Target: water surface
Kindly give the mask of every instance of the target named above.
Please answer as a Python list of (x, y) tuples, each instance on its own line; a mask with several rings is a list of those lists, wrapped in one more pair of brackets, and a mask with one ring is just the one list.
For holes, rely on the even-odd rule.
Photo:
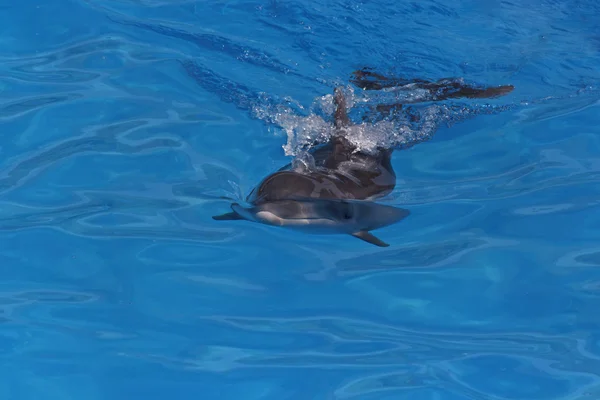
[[(600, 200), (600, 5), (593, 0), (541, 1), (267, 1), (53, 0), (0, 2), (0, 304), (0, 347), (3, 357), (0, 399), (242, 399), (579, 400), (600, 398)], [(334, 85), (347, 85), (351, 72), (366, 66), (407, 78), (437, 79), (453, 76), (483, 85), (515, 84), (511, 95), (491, 101), (453, 101), (429, 109), (432, 125), (414, 127), (419, 143), (393, 155), (399, 183), (387, 203), (412, 210), (410, 218), (376, 233), (393, 246), (383, 250), (347, 236), (309, 236), (248, 223), (217, 223), (209, 217), (227, 211), (228, 203), (214, 196), (244, 197), (261, 178), (289, 162), (304, 141), (326, 132), (325, 111)], [(403, 136), (382, 137), (400, 147)]]

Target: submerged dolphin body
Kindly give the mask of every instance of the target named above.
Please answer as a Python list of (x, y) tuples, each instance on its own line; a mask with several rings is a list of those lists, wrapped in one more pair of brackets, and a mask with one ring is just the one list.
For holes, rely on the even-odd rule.
[(387, 195), (395, 188), (396, 176), (391, 165), (392, 149), (380, 149), (376, 152), (367, 154), (359, 151), (345, 137), (345, 131), (350, 125), (342, 90), (336, 87), (334, 94), (336, 109), (334, 117), (335, 125), (335, 133), (326, 145), (313, 151), (312, 155), (315, 161), (315, 166), (307, 169), (293, 168), (289, 165), (266, 177), (250, 194), (247, 199), (251, 206), (246, 208), (237, 203), (231, 204), (232, 212), (212, 217), (216, 220), (246, 220), (320, 234), (348, 234), (372, 244), (384, 247), (389, 245), (369, 232), (395, 223), (410, 215), (408, 210), (375, 203), (371, 200)]
[(243, 219), (260, 223), (303, 231), (307, 233), (324, 234), (348, 234), (378, 246), (385, 247), (389, 245), (369, 232), (395, 223), (410, 215), (408, 210), (367, 201), (306, 199), (304, 200), (284, 200), (269, 202), (247, 208), (243, 207), (236, 203), (232, 204), (233, 212), (213, 217), (217, 220), (236, 220)]
[[(390, 246), (369, 232), (399, 222), (410, 214), (408, 210), (380, 204), (373, 201), (392, 192), (396, 184), (396, 176), (391, 164), (393, 149), (381, 148), (374, 152), (367, 153), (359, 151), (346, 137), (345, 131), (352, 125), (347, 114), (346, 103), (342, 90), (337, 87), (334, 91), (334, 101), (336, 108), (334, 115), (335, 130), (327, 144), (312, 151), (315, 166), (294, 168), (289, 164), (278, 171), (266, 177), (246, 198), (251, 207), (242, 207), (238, 202), (231, 205), (232, 211), (212, 218), (216, 220), (244, 220), (320, 234), (348, 234), (372, 244), (382, 247)], [(513, 90), (512, 85), (481, 89), (471, 87), (454, 80), (441, 80), (434, 83), (417, 80), (407, 83), (391, 79), (363, 70), (356, 72), (355, 84), (367, 90), (396, 86), (420, 87), (429, 91), (434, 101), (460, 97), (479, 98), (501, 96)]]

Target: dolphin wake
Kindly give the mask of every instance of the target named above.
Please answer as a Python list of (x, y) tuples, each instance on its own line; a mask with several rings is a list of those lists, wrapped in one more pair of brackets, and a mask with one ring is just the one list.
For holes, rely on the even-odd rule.
[[(513, 109), (515, 105), (482, 105), (473, 103), (449, 104), (428, 104), (410, 107), (410, 103), (429, 101), (428, 91), (422, 89), (408, 90), (400, 92), (387, 91), (375, 93), (346, 86), (345, 95), (348, 101), (349, 114), (355, 124), (347, 128), (346, 136), (356, 147), (358, 151), (369, 153), (379, 148), (405, 149), (431, 139), (441, 125), (449, 125), (480, 114), (492, 114)], [(287, 136), (287, 141), (283, 148), (287, 156), (303, 159), (307, 158), (307, 153), (312, 147), (326, 142), (335, 130), (332, 120), (334, 107), (332, 94), (316, 97), (307, 111), (290, 99), (286, 104), (273, 104), (257, 103), (252, 108), (252, 116), (267, 122), (274, 130), (282, 130)], [(306, 111), (302, 113), (297, 110)]]
[[(518, 101), (506, 104), (493, 100), (482, 103), (480, 99), (469, 99), (436, 101), (434, 92), (409, 84), (402, 83), (396, 87), (389, 87), (378, 90), (365, 90), (349, 85), (344, 88), (344, 95), (347, 101), (348, 113), (353, 125), (347, 128), (347, 137), (358, 151), (369, 153), (379, 148), (405, 149), (431, 139), (441, 126), (449, 126), (482, 114), (491, 115), (515, 110), (535, 104), (548, 106), (555, 100), (591, 95), (596, 102), (598, 88), (589, 85), (570, 95), (550, 96), (534, 100)], [(257, 91), (221, 76), (196, 61), (182, 60), (180, 62), (187, 74), (206, 90), (219, 96), (222, 101), (235, 104), (238, 108), (246, 110), (255, 118), (261, 120), (275, 133), (283, 132), (288, 138), (282, 148), (287, 156), (293, 157), (294, 162), (311, 163), (309, 149), (327, 142), (334, 130), (333, 117), (334, 106), (332, 93), (316, 97), (308, 107), (289, 97), (283, 99), (268, 93)], [(464, 80), (458, 78), (444, 80), (449, 83), (463, 84)]]

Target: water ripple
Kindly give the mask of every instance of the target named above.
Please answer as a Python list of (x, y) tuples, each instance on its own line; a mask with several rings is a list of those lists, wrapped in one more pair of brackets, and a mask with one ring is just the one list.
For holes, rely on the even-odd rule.
[(38, 97), (27, 99), (23, 99), (0, 106), (0, 119), (10, 119), (18, 116), (22, 116), (27, 113), (33, 111), (55, 104), (70, 101), (75, 101), (84, 97), (80, 94), (74, 93), (69, 94), (48, 96), (42, 97)]
[(114, 20), (121, 24), (134, 26), (134, 27), (155, 32), (161, 35), (165, 35), (192, 42), (197, 46), (205, 50), (217, 52), (219, 54), (226, 54), (242, 62), (266, 68), (274, 72), (286, 74), (295, 72), (291, 68), (276, 60), (274, 56), (260, 50), (249, 47), (247, 43), (242, 45), (235, 42), (222, 36), (206, 33), (191, 33), (187, 30), (178, 29), (170, 27), (165, 24), (147, 24), (135, 21), (131, 22), (122, 20)]
[[(600, 397), (600, 338), (597, 314), (600, 307), (599, 249), (600, 144), (599, 127), (600, 4), (592, 0), (560, 0), (480, 2), (337, 0), (333, 2), (305, 1), (76, 0), (66, 3), (14, 4), (0, 12), (0, 122), (2, 126), (0, 176), (0, 324), (0, 348), (6, 360), (1, 398), (133, 398), (313, 399), (594, 399)], [(332, 87), (347, 84), (350, 73), (365, 66), (403, 78), (456, 78), (487, 85), (515, 84), (512, 95), (484, 104), (467, 102), (410, 104), (409, 111), (430, 110), (427, 126), (405, 124), (405, 142), (429, 141), (393, 154), (399, 184), (386, 202), (411, 209), (411, 218), (379, 233), (394, 245), (386, 249), (374, 248), (345, 236), (307, 236), (250, 223), (217, 223), (209, 217), (222, 212), (268, 173), (289, 162), (285, 140), (302, 147), (302, 130), (328, 138)], [(375, 104), (409, 99), (395, 93), (353, 92), (357, 121)]]

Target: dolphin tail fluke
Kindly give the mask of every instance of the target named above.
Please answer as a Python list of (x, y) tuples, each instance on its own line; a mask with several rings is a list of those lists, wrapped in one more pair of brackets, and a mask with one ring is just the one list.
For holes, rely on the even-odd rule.
[(380, 247), (389, 247), (389, 244), (386, 243), (372, 234), (367, 231), (360, 231), (352, 234), (352, 237), (353, 236), (366, 242)]
[(220, 215), (218, 215), (211, 217), (215, 220), (221, 221), (234, 220), (240, 220), (245, 219), (235, 212), (230, 212)]

